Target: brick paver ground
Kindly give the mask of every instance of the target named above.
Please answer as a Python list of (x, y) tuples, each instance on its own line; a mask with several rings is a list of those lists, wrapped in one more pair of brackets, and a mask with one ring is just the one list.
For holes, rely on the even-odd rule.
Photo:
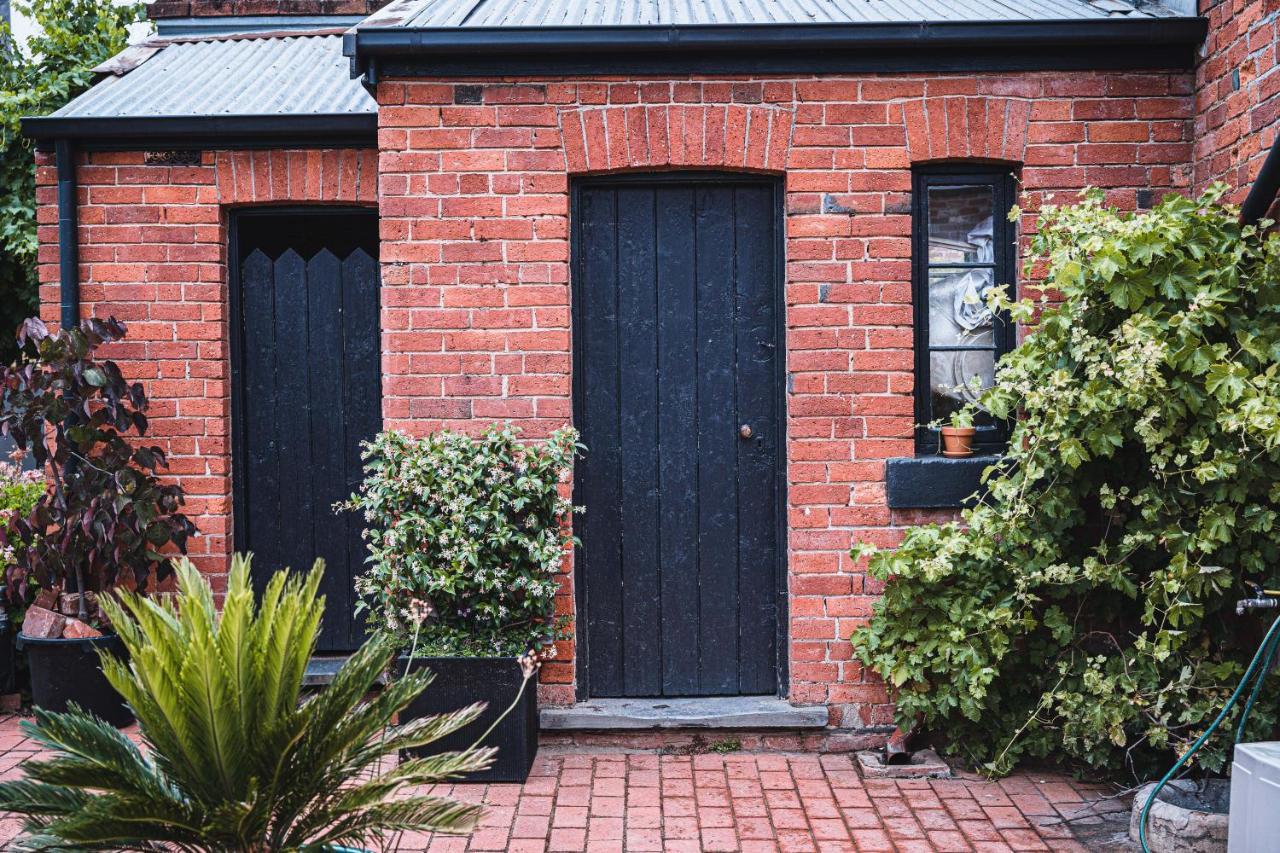
[[(1099, 786), (1082, 784), (1053, 773), (1023, 772), (998, 782), (970, 779), (881, 781), (862, 779), (848, 754), (748, 753), (677, 755), (604, 748), (554, 747), (542, 750), (526, 785), (444, 785), (436, 792), (487, 805), (481, 825), (470, 837), (404, 836), (387, 847), (399, 851), (739, 851), (1071, 851), (1122, 849), (1114, 839), (1084, 843), (1072, 832), (1099, 822), (1094, 814), (1124, 809)], [(38, 752), (11, 717), (0, 720), (0, 778), (14, 778), (20, 763)], [(19, 831), (16, 818), (0, 818), (0, 844), (8, 841)]]

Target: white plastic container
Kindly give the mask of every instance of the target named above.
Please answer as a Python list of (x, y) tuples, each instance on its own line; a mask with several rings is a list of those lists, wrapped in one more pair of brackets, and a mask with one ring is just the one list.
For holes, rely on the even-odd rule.
[(1238, 743), (1235, 748), (1231, 780), (1231, 793), (1228, 838), (1228, 853), (1272, 853), (1280, 849), (1280, 742)]

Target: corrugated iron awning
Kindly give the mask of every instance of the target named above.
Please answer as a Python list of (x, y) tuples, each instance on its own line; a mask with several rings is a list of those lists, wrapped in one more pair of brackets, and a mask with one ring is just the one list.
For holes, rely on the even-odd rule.
[(406, 0), (389, 5), (361, 24), (361, 28), (391, 25), (412, 28), (509, 28), (513, 27), (765, 25), (790, 24), (1042, 21), (1104, 19), (1110, 17), (1160, 18), (1175, 15), (1163, 3), (1122, 0), (697, 0), (553, 0), (538, 3), (527, 0)]
[(156, 138), (205, 146), (218, 137), (233, 137), (236, 144), (250, 144), (256, 139), (272, 144), (317, 137), (335, 142), (372, 144), (376, 135), (376, 102), (359, 81), (352, 79), (339, 30), (305, 32), (262, 32), (199, 38), (154, 38), (134, 46), (95, 69), (105, 78), (51, 116), (23, 119), (23, 133), (40, 140), (67, 138), (122, 144)]
[(1190, 68), (1207, 22), (1156, 0), (536, 0), (396, 0), (347, 32), (344, 49), (371, 81), (387, 75), (446, 76), (611, 73), (762, 73), (1008, 71), (1084, 68)]

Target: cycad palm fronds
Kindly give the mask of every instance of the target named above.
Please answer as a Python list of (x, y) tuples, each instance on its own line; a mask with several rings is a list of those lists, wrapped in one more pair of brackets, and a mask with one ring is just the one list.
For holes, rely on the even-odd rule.
[(431, 676), (407, 674), (366, 700), (397, 650), (390, 638), (374, 638), (348, 660), (328, 687), (307, 699), (300, 696), (305, 667), (315, 645), (324, 601), (318, 594), (322, 562), (304, 577), (277, 572), (256, 604), (249, 577), (249, 557), (234, 557), (227, 594), (220, 614), (208, 583), (186, 559), (178, 563), (179, 596), (156, 600), (125, 593), (101, 604), (130, 653), (128, 664), (104, 656), (104, 672), (134, 710), (146, 748), (141, 750), (108, 723), (79, 712), (60, 714), (36, 710), (36, 722), (23, 725), (54, 756), (25, 764), (26, 779), (0, 784), (0, 809), (26, 815), (26, 836), (17, 850), (113, 850), (268, 851), (317, 850), (328, 844), (362, 844), (396, 829), (463, 833), (474, 826), (480, 807), (403, 791), (406, 787), (434, 783), (489, 766), (494, 750), (443, 753), (379, 772), (381, 760), (403, 749), (427, 745), (475, 720), (482, 705), (393, 727), (390, 722), (428, 685)]

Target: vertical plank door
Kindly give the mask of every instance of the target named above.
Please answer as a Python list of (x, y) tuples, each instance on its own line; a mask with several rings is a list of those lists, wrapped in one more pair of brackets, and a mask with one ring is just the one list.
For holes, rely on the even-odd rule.
[[(349, 497), (362, 477), (359, 442), (374, 437), (381, 424), (377, 245), (352, 245), (354, 231), (328, 216), (286, 246), (289, 228), (270, 217), (241, 220), (244, 250), (237, 277), (235, 385), (235, 506), (237, 550), (254, 552), (253, 579), (260, 588), (279, 567), (307, 570), (318, 556), (327, 563), (321, 589), (327, 600), (318, 649), (323, 652), (350, 652), (361, 643), (365, 632), (354, 616), (354, 577), (362, 570), (366, 547), (360, 537), (362, 521), (355, 513), (335, 511), (334, 504)], [(250, 233), (247, 223), (271, 233)], [(325, 232), (337, 235), (327, 242), (320, 238)]]
[(587, 693), (594, 698), (773, 694), (778, 690), (779, 562), (781, 430), (778, 187), (770, 180), (736, 175), (583, 181), (576, 189), (574, 244), (575, 417), (588, 450), (577, 471), (578, 499), (587, 507), (578, 527), (582, 542), (575, 568), (584, 604), (578, 623)]

